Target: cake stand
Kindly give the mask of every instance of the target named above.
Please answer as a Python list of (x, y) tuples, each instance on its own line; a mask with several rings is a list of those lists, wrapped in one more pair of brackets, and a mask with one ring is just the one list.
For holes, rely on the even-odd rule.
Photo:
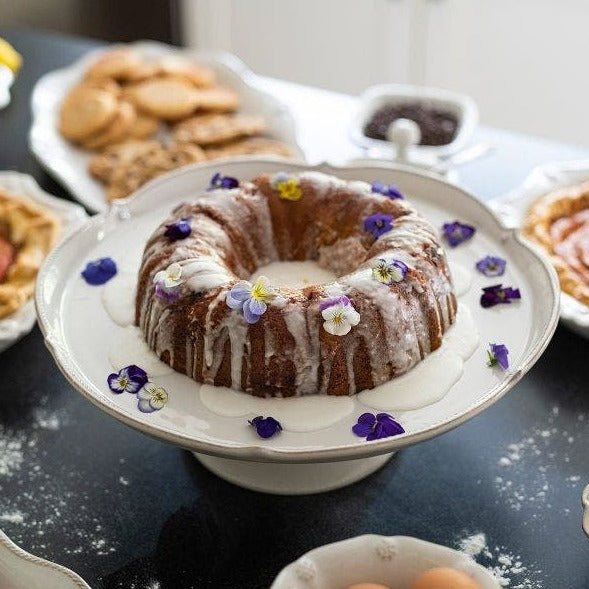
[[(513, 230), (503, 227), (496, 216), (472, 195), (436, 177), (400, 167), (318, 165), (313, 167), (271, 159), (245, 158), (183, 168), (155, 180), (141, 188), (133, 198), (113, 204), (109, 211), (89, 219), (78, 231), (60, 244), (47, 258), (37, 281), (36, 302), (39, 320), (47, 344), (58, 365), (71, 384), (94, 404), (124, 423), (140, 431), (192, 451), (205, 466), (223, 478), (243, 487), (272, 493), (299, 494), (326, 491), (352, 483), (382, 467), (396, 450), (433, 437), (462, 424), (502, 397), (534, 364), (550, 340), (558, 320), (558, 287), (555, 272), (540, 253), (528, 247)], [(297, 172), (310, 169), (348, 179), (394, 183), (435, 227), (456, 219), (476, 226), (476, 238), (448, 252), (451, 265), (457, 262), (472, 272), (470, 289), (461, 299), (471, 311), (481, 342), (463, 367), (462, 374), (443, 397), (427, 405), (394, 411), (407, 433), (369, 442), (352, 434), (351, 429), (360, 414), (373, 410), (361, 400), (363, 394), (341, 399), (257, 399), (237, 392), (232, 414), (217, 411), (197, 383), (179, 373), (163, 371), (155, 380), (169, 392), (169, 401), (162, 410), (147, 414), (138, 410), (136, 396), (126, 393), (116, 395), (107, 387), (106, 376), (113, 371), (112, 356), (114, 347), (135, 328), (115, 323), (102, 303), (102, 287), (90, 287), (79, 276), (87, 261), (109, 256), (117, 260), (121, 269), (136, 266), (146, 239), (175, 206), (207, 187), (215, 172), (247, 180), (260, 173)], [(478, 305), (482, 287), (498, 282), (473, 272), (474, 261), (489, 253), (508, 259), (508, 272), (499, 280), (521, 290), (522, 300), (513, 304), (484, 309)], [(288, 412), (297, 413), (304, 403), (329, 403), (332, 407), (309, 413), (320, 417), (319, 424), (305, 428), (305, 419), (269, 439), (259, 439), (247, 421), (257, 415), (275, 415), (284, 424), (294, 422)], [(506, 371), (489, 368), (486, 363), (488, 342), (504, 342), (510, 349), (510, 368)], [(414, 397), (419, 400), (420, 391), (414, 391)]]

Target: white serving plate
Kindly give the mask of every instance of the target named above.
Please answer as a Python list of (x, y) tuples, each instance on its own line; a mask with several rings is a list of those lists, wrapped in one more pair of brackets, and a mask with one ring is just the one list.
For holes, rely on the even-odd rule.
[[(74, 197), (94, 212), (105, 211), (108, 205), (104, 195), (105, 187), (87, 172), (88, 164), (94, 153), (77, 147), (62, 137), (57, 126), (60, 104), (70, 88), (80, 81), (91, 63), (102, 53), (112, 50), (114, 46), (93, 50), (68, 67), (50, 72), (40, 78), (34, 88), (31, 101), (33, 119), (29, 137), (30, 149), (44, 168), (66, 187)], [(297, 142), (293, 118), (287, 108), (273, 96), (260, 89), (256, 76), (236, 56), (223, 52), (202, 52), (186, 49), (182, 49), (151, 41), (141, 41), (128, 45), (149, 59), (171, 54), (184, 56), (200, 64), (209, 66), (216, 72), (219, 83), (236, 91), (242, 99), (240, 112), (258, 114), (264, 117), (268, 126), (267, 135), (289, 145), (302, 162), (305, 158)]]
[[(82, 207), (64, 200), (57, 198), (42, 190), (33, 178), (28, 175), (10, 171), (2, 171), (0, 175), (0, 190), (4, 190), (16, 196), (24, 196), (54, 213), (61, 222), (62, 228), (62, 236), (66, 236), (82, 223), (88, 217)], [(36, 319), (34, 300), (30, 298), (28, 302), (7, 318), (0, 319), (0, 353), (15, 343), (22, 337), (31, 331), (35, 323)]]
[(411, 537), (399, 536), (362, 535), (322, 546), (308, 552), (282, 570), (273, 582), (270, 589), (340, 589), (356, 583), (366, 582), (383, 584), (391, 589), (406, 589), (422, 573), (429, 569), (440, 566), (454, 568), (467, 574), (484, 589), (499, 589), (500, 585), (492, 573), (465, 554), (450, 548)]
[(5, 589), (91, 589), (76, 573), (62, 566), (33, 555), (25, 551), (15, 544), (0, 530), (0, 588)]
[(379, 84), (366, 89), (360, 97), (360, 105), (351, 123), (350, 130), (351, 138), (356, 144), (381, 154), (385, 153), (394, 154), (395, 146), (389, 141), (370, 138), (364, 134), (364, 128), (374, 112), (384, 105), (415, 101), (425, 101), (434, 106), (447, 110), (456, 116), (458, 121), (458, 127), (456, 135), (452, 142), (439, 146), (433, 146), (413, 145), (409, 151), (409, 162), (413, 158), (423, 166), (425, 161), (430, 165), (435, 165), (442, 158), (449, 156), (466, 147), (476, 129), (478, 122), (478, 108), (473, 99), (466, 95), (438, 88), (398, 84)]
[[(521, 288), (522, 302), (484, 310), (479, 305), (480, 287), (495, 283), (473, 273), (473, 286), (465, 298), (479, 329), (482, 343), (464, 368), (464, 374), (443, 399), (429, 406), (396, 415), (406, 429), (405, 434), (368, 443), (350, 432), (352, 424), (368, 409), (352, 396), (354, 410), (336, 423), (317, 431), (298, 433), (286, 430), (272, 439), (260, 440), (246, 424), (246, 417), (223, 417), (204, 407), (195, 382), (178, 372), (158, 379), (171, 395), (164, 410), (147, 415), (139, 412), (131, 395), (113, 395), (106, 386), (106, 375), (113, 370), (108, 362), (109, 345), (123, 333), (102, 307), (100, 290), (88, 288), (78, 275), (87, 261), (108, 255), (116, 258), (134, 246), (140, 252), (146, 239), (173, 207), (207, 186), (215, 171), (246, 180), (262, 172), (303, 171), (307, 166), (272, 160), (253, 159), (183, 168), (147, 184), (128, 201), (118, 201), (107, 214), (95, 216), (50, 255), (42, 269), (37, 286), (36, 301), (40, 324), (54, 359), (74, 387), (103, 410), (132, 427), (203, 455), (200, 461), (222, 476), (249, 487), (287, 493), (323, 490), (352, 482), (382, 466), (394, 451), (442, 433), (471, 418), (500, 398), (529, 370), (545, 348), (555, 328), (558, 316), (558, 289), (555, 271), (514, 232), (503, 227), (493, 213), (475, 198), (459, 188), (428, 175), (402, 169), (367, 167), (336, 167), (324, 164), (311, 168), (347, 179), (379, 180), (396, 184), (435, 226), (456, 218), (477, 225), (477, 238), (449, 252), (450, 261), (473, 267), (475, 260), (491, 252), (509, 260), (509, 270), (504, 283)], [(487, 342), (505, 342), (510, 350), (511, 369), (503, 373), (486, 367)], [(276, 468), (261, 484), (260, 463), (273, 463)], [(325, 480), (313, 485), (309, 479), (325, 475)], [(348, 462), (338, 471), (339, 460)]]
[[(534, 168), (524, 181), (522, 185), (506, 194), (492, 200), (488, 204), (499, 216), (504, 224), (508, 227), (519, 229), (526, 213), (531, 204), (539, 197), (556, 189), (577, 184), (589, 180), (589, 160), (575, 160), (563, 162), (553, 162)], [(589, 338), (589, 307), (566, 293), (561, 292), (560, 299), (560, 318), (565, 325), (583, 337)], [(531, 246), (538, 249), (542, 255), (546, 255), (545, 251), (537, 244), (530, 242)]]

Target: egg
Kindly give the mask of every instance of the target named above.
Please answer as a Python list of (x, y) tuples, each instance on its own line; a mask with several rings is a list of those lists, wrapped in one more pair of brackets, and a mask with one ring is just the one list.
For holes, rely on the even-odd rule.
[(428, 570), (421, 574), (413, 583), (409, 589), (483, 589), (480, 585), (464, 572), (448, 567), (436, 567)]
[(381, 584), (373, 583), (360, 583), (352, 585), (351, 585), (345, 588), (346, 589), (389, 589), (389, 587)]

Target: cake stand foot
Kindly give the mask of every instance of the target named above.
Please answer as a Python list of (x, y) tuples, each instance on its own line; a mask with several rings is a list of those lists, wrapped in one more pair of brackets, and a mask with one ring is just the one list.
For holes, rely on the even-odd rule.
[(367, 458), (335, 462), (294, 464), (286, 463), (262, 463), (215, 457), (194, 452), (195, 457), (208, 469), (225, 480), (244, 488), (260, 492), (282, 495), (298, 495), (320, 493), (340, 488), (361, 480), (385, 465), (394, 453), (390, 453)]

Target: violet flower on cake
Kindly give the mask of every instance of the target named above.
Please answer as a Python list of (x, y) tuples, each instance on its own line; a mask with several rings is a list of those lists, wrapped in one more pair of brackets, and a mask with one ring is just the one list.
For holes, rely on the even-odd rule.
[(369, 216), (364, 219), (364, 230), (372, 234), (376, 238), (377, 238), (391, 230), (393, 227), (393, 217), (394, 216), (378, 212)]
[(279, 421), (270, 416), (265, 418), (262, 416), (258, 416), (247, 422), (253, 427), (254, 427), (259, 437), (267, 439), (282, 431), (282, 427)]
[(244, 317), (249, 324), (255, 324), (267, 310), (267, 303), (277, 297), (274, 287), (270, 285), (267, 277), (261, 275), (254, 284), (247, 281), (240, 281), (234, 285), (228, 293), (226, 299), (226, 303), (230, 308), (242, 311)]
[(504, 274), (506, 266), (506, 260), (496, 256), (486, 256), (477, 262), (476, 265), (477, 270), (486, 276), (491, 277), (500, 276)]
[(235, 188), (239, 186), (239, 181), (235, 178), (228, 176), (223, 176), (221, 173), (217, 172), (212, 178), (209, 186), (207, 190), (209, 191), (217, 189), (230, 189)]
[(164, 270), (157, 272), (153, 280), (155, 287), (155, 295), (160, 298), (168, 302), (174, 301), (179, 297), (180, 291), (180, 286), (184, 280), (181, 279), (182, 273), (182, 268), (179, 263), (176, 262), (171, 264)]
[(279, 193), (279, 198), (284, 200), (297, 201), (302, 198), (302, 190), (296, 177), (287, 174), (283, 172), (279, 172), (271, 179), (271, 187)]
[(170, 241), (176, 241), (184, 239), (190, 235), (191, 231), (191, 227), (190, 223), (191, 217), (185, 217), (171, 224), (166, 225), (166, 229), (163, 236), (167, 237)]
[(166, 390), (151, 383), (144, 385), (137, 393), (139, 410), (145, 413), (150, 413), (162, 409), (166, 404), (168, 400), (168, 394)]
[(393, 200), (398, 199), (404, 199), (403, 195), (397, 187), (393, 185), (387, 185), (380, 181), (374, 181), (371, 185), (371, 190), (373, 193), (377, 193), (387, 197)]
[(521, 299), (521, 295), (518, 288), (504, 287), (500, 284), (482, 288), (483, 292), (480, 299), (480, 303), (483, 308), (488, 308), (500, 304), (509, 304), (513, 300)]
[(105, 257), (87, 263), (86, 267), (81, 273), (82, 276), (88, 284), (95, 286), (104, 284), (117, 274), (117, 267), (115, 262), (109, 257)]
[(445, 223), (442, 228), (444, 236), (450, 246), (454, 247), (472, 238), (476, 230), (473, 226), (454, 220), (456, 221)]
[(388, 413), (379, 413), (375, 415), (371, 413), (364, 413), (358, 417), (357, 423), (352, 428), (353, 433), (360, 437), (365, 437), (367, 441), (385, 438), (401, 434), (405, 432), (404, 428)]
[(508, 356), (509, 352), (507, 347), (503, 344), (489, 344), (490, 349), (487, 350), (488, 358), (488, 366), (492, 367), (498, 365), (504, 370), (507, 370), (509, 366)]
[(379, 282), (389, 285), (395, 282), (400, 282), (405, 278), (408, 268), (406, 264), (399, 260), (394, 259), (390, 260), (383, 258), (377, 258), (372, 265), (372, 276)]
[(356, 311), (348, 297), (342, 296), (333, 297), (320, 302), (320, 308), (322, 316), (324, 320), (323, 327), (330, 335), (343, 336), (350, 332), (351, 328), (359, 323), (360, 319), (360, 314)]
[(110, 390), (117, 394), (125, 392), (136, 394), (148, 381), (147, 373), (141, 368), (135, 365), (130, 365), (123, 368), (117, 373), (110, 374), (107, 378), (107, 382)]

